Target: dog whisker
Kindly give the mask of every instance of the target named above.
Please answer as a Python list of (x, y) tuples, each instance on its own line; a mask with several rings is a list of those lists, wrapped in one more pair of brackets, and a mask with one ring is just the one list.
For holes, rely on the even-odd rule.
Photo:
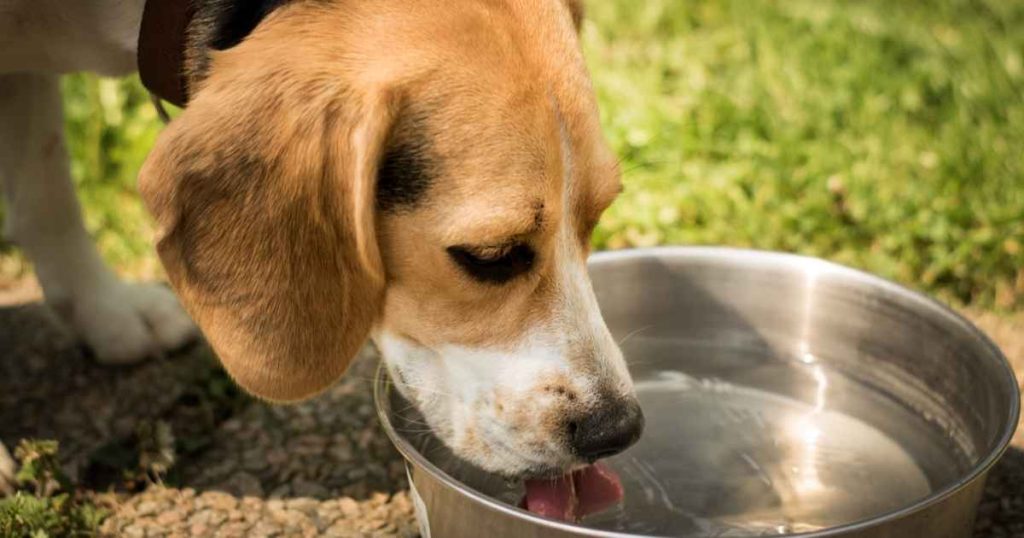
[(636, 335), (644, 331), (653, 327), (653, 325), (647, 325), (634, 330), (629, 333), (619, 341), (616, 343), (621, 347), (623, 344)]

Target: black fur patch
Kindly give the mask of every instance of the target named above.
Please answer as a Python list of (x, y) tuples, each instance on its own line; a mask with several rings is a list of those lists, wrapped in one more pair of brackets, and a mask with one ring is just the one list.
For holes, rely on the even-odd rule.
[(227, 6), (222, 8), (215, 23), (215, 30), (210, 45), (213, 49), (222, 50), (230, 48), (238, 44), (253, 31), (260, 22), (276, 8), (291, 0), (234, 0), (221, 2)]
[(196, 85), (206, 76), (209, 65), (209, 50), (224, 50), (238, 45), (270, 14), (276, 9), (286, 4), (298, 0), (194, 0), (195, 14), (189, 26), (186, 41), (186, 68), (190, 86)]
[(433, 179), (439, 173), (438, 164), (430, 153), (429, 138), (425, 130), (425, 122), (412, 115), (399, 122), (390, 138), (379, 166), (376, 197), (377, 210), (388, 212), (415, 207), (424, 197)]

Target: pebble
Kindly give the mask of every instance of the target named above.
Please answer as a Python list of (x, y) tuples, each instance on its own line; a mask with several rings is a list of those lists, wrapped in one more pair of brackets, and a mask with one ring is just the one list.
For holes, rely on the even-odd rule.
[(323, 498), (328, 497), (330, 493), (328, 489), (314, 482), (302, 479), (293, 480), (292, 488), (293, 494), (298, 496), (318, 498)]
[(221, 484), (222, 489), (231, 494), (238, 496), (245, 496), (262, 497), (264, 493), (263, 487), (257, 477), (247, 472), (237, 472), (231, 476)]
[(233, 496), (223, 492), (213, 491), (203, 493), (196, 502), (196, 507), (208, 507), (218, 511), (228, 511), (234, 509), (238, 503), (237, 499)]

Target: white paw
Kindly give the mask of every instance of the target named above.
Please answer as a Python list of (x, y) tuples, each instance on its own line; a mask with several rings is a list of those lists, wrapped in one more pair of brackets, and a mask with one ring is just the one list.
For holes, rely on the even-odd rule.
[(162, 286), (154, 284), (128, 284), (117, 282), (78, 296), (63, 312), (73, 328), (90, 348), (99, 362), (107, 364), (131, 364), (150, 357), (162, 356), (166, 352), (182, 347), (197, 337), (198, 331), (171, 291)]
[(16, 483), (15, 479), (16, 469), (16, 464), (10, 454), (5, 447), (0, 441), (0, 496), (13, 494)]

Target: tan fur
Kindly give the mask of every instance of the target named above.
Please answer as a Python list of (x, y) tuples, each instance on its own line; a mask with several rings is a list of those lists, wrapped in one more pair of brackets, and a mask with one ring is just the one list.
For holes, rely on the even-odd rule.
[[(247, 390), (270, 400), (295, 400), (322, 390), (342, 374), (374, 324), (429, 346), (449, 344), (501, 347), (521, 338), (525, 326), (560, 323), (550, 318), (561, 268), (582, 264), (592, 226), (620, 189), (615, 161), (600, 136), (596, 107), (573, 26), (580, 15), (579, 4), (544, 0), (437, 1), (399, 0), (384, 3), (352, 1), (293, 4), (277, 10), (239, 46), (213, 55), (210, 71), (183, 114), (163, 133), (141, 172), (140, 189), (160, 228), (159, 252), (176, 290), (233, 377)], [(407, 210), (384, 214), (374, 212), (375, 176), (384, 145), (400, 116), (415, 112), (441, 170), (422, 201)], [(458, 244), (496, 247), (511, 239), (528, 243), (538, 252), (535, 270), (503, 286), (474, 282), (450, 260), (444, 248)], [(561, 228), (568, 223), (578, 248), (566, 249)]]

